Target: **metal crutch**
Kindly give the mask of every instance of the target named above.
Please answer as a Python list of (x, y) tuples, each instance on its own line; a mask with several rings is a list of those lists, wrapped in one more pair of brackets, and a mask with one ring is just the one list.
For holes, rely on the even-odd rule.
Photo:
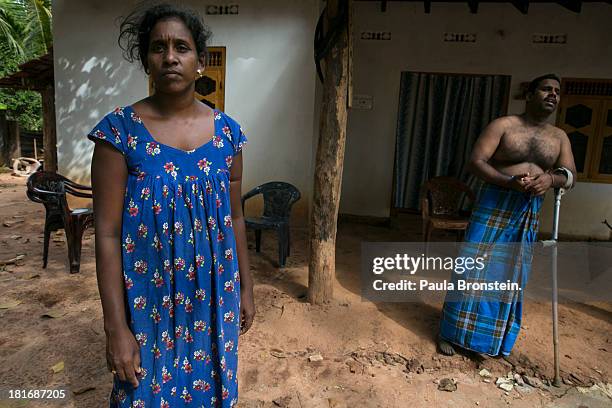
[(564, 194), (565, 190), (561, 188), (555, 188), (553, 224), (552, 235), (552, 239), (543, 241), (543, 247), (552, 247), (552, 257), (551, 261), (552, 277), (552, 308), (553, 330), (554, 362), (554, 376), (553, 385), (557, 387), (561, 386), (560, 372), (559, 349), (558, 318), (558, 293), (557, 270), (557, 252), (559, 216), (561, 196)]

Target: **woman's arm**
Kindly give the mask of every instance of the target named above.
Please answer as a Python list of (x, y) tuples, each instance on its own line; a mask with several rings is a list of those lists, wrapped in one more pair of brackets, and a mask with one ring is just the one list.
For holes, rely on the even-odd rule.
[(138, 345), (127, 323), (125, 308), (124, 284), (122, 266), (121, 236), (123, 208), (127, 176), (127, 168), (123, 155), (113, 147), (104, 142), (96, 142), (91, 167), (94, 212), (95, 216), (95, 235), (96, 269), (104, 319), (104, 327), (107, 338), (107, 362), (110, 369), (115, 371), (121, 381), (129, 381), (135, 388), (139, 385), (135, 374), (140, 371), (140, 358)]
[(253, 280), (250, 271), (250, 265), (248, 257), (248, 250), (245, 225), (241, 202), (242, 158), (242, 154), (240, 153), (233, 158), (230, 176), (230, 192), (231, 212), (233, 228), (236, 244), (237, 255), (239, 267), (241, 295), (240, 318), (241, 330), (241, 334), (246, 333), (252, 325), (255, 314), (255, 309), (253, 293)]

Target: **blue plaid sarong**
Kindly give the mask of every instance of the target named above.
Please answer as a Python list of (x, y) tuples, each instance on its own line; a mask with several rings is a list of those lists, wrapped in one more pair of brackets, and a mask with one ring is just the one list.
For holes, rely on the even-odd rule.
[[(463, 279), (469, 282), (486, 282), (511, 280), (520, 284), (524, 288), (530, 273), (532, 255), (531, 248), (537, 237), (539, 215), (543, 197), (523, 193), (490, 184), (484, 184), (480, 190), (461, 251), (461, 256), (480, 257), (483, 253), (492, 254), (483, 270), (466, 271), (461, 277), (453, 272), (453, 281)], [(484, 296), (473, 291), (447, 293), (442, 312), (440, 338), (470, 350), (494, 356), (501, 354), (509, 355), (520, 330), (522, 313), (522, 291), (504, 291)]]

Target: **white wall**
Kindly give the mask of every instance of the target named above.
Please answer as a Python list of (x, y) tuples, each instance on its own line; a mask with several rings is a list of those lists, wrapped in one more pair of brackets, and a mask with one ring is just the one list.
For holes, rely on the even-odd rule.
[[(240, 14), (236, 16), (203, 16), (214, 34), (209, 46), (227, 46), (225, 110), (242, 124), (250, 143), (245, 147), (243, 191), (267, 181), (282, 180), (295, 184), (302, 191), (302, 199), (295, 208), (294, 214), (308, 214), (312, 185), (312, 164), (309, 153), (312, 149), (315, 87), (315, 69), (312, 60), (312, 43), (319, 6), (317, 0), (251, 0), (239, 2)], [(129, 64), (123, 59), (117, 43), (118, 28), (117, 17), (128, 13), (136, 0), (53, 0), (57, 130), (59, 171), (71, 178), (88, 180), (93, 144), (84, 137), (100, 118), (116, 106), (127, 105), (147, 96), (147, 79), (137, 63)], [(204, 13), (204, 3), (196, 0), (182, 2)], [(304, 221), (308, 217), (295, 217)]]
[[(501, 74), (512, 75), (512, 94), (516, 93), (519, 84), (543, 73), (554, 72), (563, 77), (612, 78), (612, 6), (598, 3), (584, 3), (581, 14), (575, 14), (556, 4), (531, 4), (528, 15), (522, 15), (510, 4), (480, 3), (478, 14), (470, 14), (467, 4), (433, 3), (431, 14), (424, 14), (422, 3), (389, 2), (385, 13), (380, 11), (380, 2), (355, 2), (354, 93), (374, 96), (373, 110), (350, 110), (340, 212), (352, 214), (389, 217), (390, 209), (400, 75), (402, 71)], [(612, 184), (579, 183), (573, 191), (564, 197), (561, 215), (561, 233), (608, 239), (608, 229), (600, 223), (605, 218), (612, 219)], [(567, 45), (537, 45), (531, 43), (531, 33), (568, 33)], [(442, 40), (444, 31), (477, 33), (477, 42), (472, 44), (446, 43)], [(359, 32), (366, 31), (392, 31), (392, 41), (359, 41)], [(545, 231), (550, 228), (550, 196), (541, 217)], [(509, 113), (522, 113), (524, 101), (510, 99)]]

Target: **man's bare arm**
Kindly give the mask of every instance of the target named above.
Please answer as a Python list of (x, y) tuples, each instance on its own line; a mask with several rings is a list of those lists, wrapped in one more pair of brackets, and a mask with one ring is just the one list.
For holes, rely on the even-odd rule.
[(573, 156), (571, 149), (571, 144), (568, 137), (565, 132), (559, 129), (558, 137), (560, 137), (560, 152), (554, 167), (528, 181), (525, 187), (527, 191), (535, 195), (543, 195), (551, 188), (560, 188), (565, 186), (567, 182), (567, 175), (562, 171), (554, 171), (560, 167), (563, 167), (569, 170), (572, 174), (572, 188), (575, 183), (576, 177), (576, 171)]
[(486, 182), (505, 187), (510, 187), (514, 180), (511, 176), (503, 173), (499, 171), (489, 164), (489, 162), (498, 147), (507, 125), (508, 118), (498, 118), (488, 125), (479, 137), (474, 145), (470, 159), (468, 163), (468, 170), (475, 175)]
[[(564, 167), (568, 169), (572, 172), (573, 176), (573, 181), (572, 188), (575, 184), (576, 179), (577, 175), (577, 172), (569, 138), (565, 132), (561, 130), (560, 134), (561, 140), (561, 144), (560, 153), (557, 161), (555, 165), (556, 168), (560, 167)], [(565, 176), (555, 172), (554, 177), (554, 187), (562, 187), (567, 180)]]

